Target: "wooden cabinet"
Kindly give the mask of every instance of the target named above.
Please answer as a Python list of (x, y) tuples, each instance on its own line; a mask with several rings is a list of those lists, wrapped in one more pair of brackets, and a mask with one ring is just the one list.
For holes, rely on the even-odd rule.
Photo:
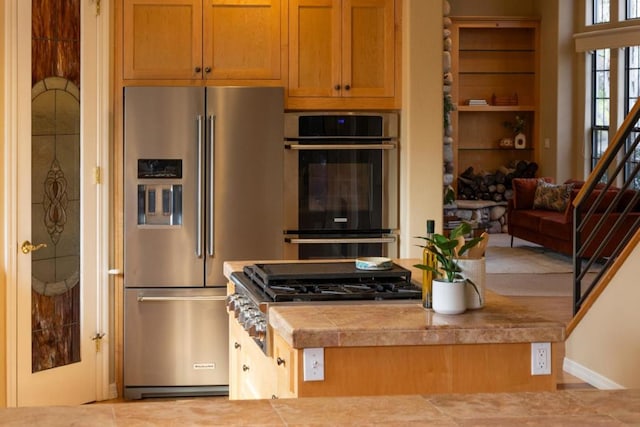
[(263, 84), (284, 84), (286, 65), (286, 7), (282, 7), (283, 0), (123, 0), (123, 80), (202, 80), (210, 84), (226, 83), (249, 84), (254, 81)]
[[(491, 18), (474, 18), (453, 18), (452, 33), (452, 68), (453, 76), (452, 97), (456, 105), (452, 117), (453, 127), (455, 176), (471, 166), (475, 172), (486, 171), (492, 172), (517, 160), (536, 161), (538, 156), (539, 98), (539, 20), (524, 18), (499, 19)], [(514, 138), (513, 132), (505, 126), (505, 122), (515, 122), (517, 116), (526, 122), (525, 132), (526, 143), (523, 149), (501, 146), (500, 141), (504, 138)], [(476, 105), (483, 102), (487, 105)]]
[(298, 363), (298, 351), (289, 346), (278, 334), (274, 334), (273, 343), (273, 357), (276, 368), (277, 392), (276, 394), (278, 398), (290, 398), (297, 397)]
[[(277, 332), (272, 330), (272, 356), (265, 356), (230, 313), (230, 399), (262, 399), (307, 397), (442, 393), (512, 392), (523, 391), (550, 391), (555, 389), (557, 366), (552, 360), (552, 375), (532, 376), (530, 371), (531, 343), (513, 343), (393, 346), (363, 347), (324, 347), (324, 381), (303, 381), (303, 350), (291, 347)], [(557, 352), (557, 343), (552, 343), (552, 351)]]
[(278, 392), (275, 366), (272, 358), (266, 356), (244, 330), (235, 318), (232, 311), (229, 315), (229, 337), (230, 341), (229, 356), (229, 399), (266, 399), (276, 397)]
[(289, 80), (287, 106), (291, 108), (365, 108), (399, 108), (400, 29), (400, 0), (309, 0), (289, 0)]
[[(252, 373), (238, 372), (230, 377), (238, 376), (245, 384), (239, 384), (239, 389), (246, 388), (239, 395), (233, 392), (237, 388), (230, 382), (230, 399), (255, 398), (257, 392), (260, 398), (286, 398), (332, 396), (382, 395), (403, 394), (503, 392), (555, 390), (556, 363), (552, 363), (552, 375), (532, 376), (530, 372), (531, 343), (506, 343), (463, 345), (432, 345), (361, 347), (324, 347), (324, 381), (303, 381), (304, 350), (293, 348), (274, 331), (272, 358), (261, 353), (262, 360), (269, 360), (273, 371), (269, 371), (265, 366), (261, 368), (264, 378), (253, 379), (255, 362), (241, 361), (240, 366), (248, 365)], [(557, 351), (557, 343), (552, 343), (553, 352)], [(244, 347), (240, 353), (247, 357)], [(245, 390), (251, 388), (251, 393)]]

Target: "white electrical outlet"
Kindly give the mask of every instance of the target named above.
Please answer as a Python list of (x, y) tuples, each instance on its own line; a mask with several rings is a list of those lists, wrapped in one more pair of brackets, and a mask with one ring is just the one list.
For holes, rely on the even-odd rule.
[(549, 342), (531, 342), (531, 375), (551, 375), (551, 346)]
[(303, 348), (303, 381), (324, 381), (324, 353), (323, 348)]

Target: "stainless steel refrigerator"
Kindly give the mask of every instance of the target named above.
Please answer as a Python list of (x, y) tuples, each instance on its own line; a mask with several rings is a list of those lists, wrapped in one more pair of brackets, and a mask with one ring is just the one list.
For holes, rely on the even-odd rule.
[(124, 285), (124, 386), (126, 399), (156, 396), (226, 394), (228, 390), (228, 320), (225, 307), (226, 281), (223, 275), (223, 261), (281, 259), (282, 252), (283, 89), (262, 87), (127, 87), (124, 92)]

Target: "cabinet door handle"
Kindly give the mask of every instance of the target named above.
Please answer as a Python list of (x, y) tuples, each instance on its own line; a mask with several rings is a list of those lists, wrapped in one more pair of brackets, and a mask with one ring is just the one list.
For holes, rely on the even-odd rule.
[(341, 89), (341, 86), (338, 84), (334, 86), (334, 89), (337, 91)]
[(234, 343), (234, 348), (236, 349), (240, 349), (241, 347), (241, 345), (237, 342)]
[(201, 67), (195, 67), (194, 71), (197, 73), (200, 73), (201, 71)]
[(249, 366), (243, 364), (242, 369), (244, 372), (249, 371), (250, 367), (249, 369)]
[(205, 67), (205, 70), (204, 68), (205, 73), (210, 73), (212, 69), (210, 68), (212, 67)]
[(286, 367), (286, 363), (285, 360), (280, 357), (277, 357), (277, 361), (276, 359), (277, 365), (281, 366), (279, 365), (285, 365)]
[(345, 84), (345, 90), (348, 91), (349, 91), (351, 87), (350, 86), (348, 83), (346, 86)]

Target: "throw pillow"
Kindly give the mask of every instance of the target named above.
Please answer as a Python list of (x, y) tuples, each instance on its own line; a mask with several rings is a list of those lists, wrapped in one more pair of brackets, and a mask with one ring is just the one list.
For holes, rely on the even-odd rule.
[(538, 181), (542, 180), (546, 182), (551, 182), (551, 178), (543, 177), (545, 178), (515, 178), (512, 180), (513, 198), (513, 204), (515, 209), (532, 209)]
[(564, 212), (571, 196), (572, 184), (562, 184), (556, 185), (547, 183), (543, 180), (538, 180), (536, 188), (533, 206), (533, 209), (550, 210)]

